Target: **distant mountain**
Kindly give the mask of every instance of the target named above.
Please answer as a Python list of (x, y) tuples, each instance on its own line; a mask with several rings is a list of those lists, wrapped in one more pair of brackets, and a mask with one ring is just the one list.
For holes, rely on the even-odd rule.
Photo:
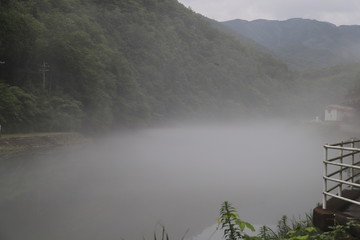
[(247, 21), (238, 19), (224, 22), (222, 22), (225, 26), (232, 30), (236, 33), (250, 38), (272, 51), (274, 55), (287, 62), (290, 67), (297, 69), (309, 68), (326, 67), (342, 64), (346, 64), (360, 62), (360, 26), (356, 25), (350, 26), (337, 26), (333, 24), (325, 22), (321, 22), (314, 20), (296, 18), (284, 21), (264, 20)]
[[(244, 44), (249, 45), (264, 53), (266, 53), (272, 55), (274, 54), (267, 48), (264, 45), (260, 44), (256, 41), (250, 37), (243, 34), (239, 32), (235, 31), (231, 28), (225, 27), (224, 29), (224, 24), (215, 20), (207, 18), (207, 19), (212, 25), (214, 27), (222, 32), (226, 34), (229, 34), (235, 36), (237, 40)], [(278, 58), (278, 56), (275, 57)]]

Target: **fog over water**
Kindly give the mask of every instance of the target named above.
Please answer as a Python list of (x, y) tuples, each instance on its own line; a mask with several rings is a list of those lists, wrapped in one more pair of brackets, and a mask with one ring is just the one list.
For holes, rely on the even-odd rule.
[(179, 239), (190, 228), (187, 237), (192, 238), (214, 224), (222, 201), (230, 201), (239, 212), (242, 219), (257, 225), (275, 225), (282, 215), (298, 217), (310, 212), (321, 200), (323, 144), (343, 140), (343, 136), (330, 137), (315, 126), (296, 124), (267, 122), (239, 124), (178, 126), (147, 129), (123, 133), (111, 138), (99, 140), (90, 147), (80, 151), (41, 155), (1, 161), (0, 194), (0, 239), (38, 239), (140, 239), (144, 236), (150, 240), (157, 223), (165, 225), (171, 239)]

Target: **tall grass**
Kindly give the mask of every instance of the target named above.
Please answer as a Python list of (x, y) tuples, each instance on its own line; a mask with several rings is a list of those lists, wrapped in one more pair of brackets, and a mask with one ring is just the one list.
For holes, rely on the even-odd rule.
[(240, 239), (251, 240), (354, 240), (359, 238), (352, 236), (349, 232), (350, 228), (356, 228), (360, 229), (360, 224), (355, 222), (350, 222), (345, 225), (337, 225), (333, 227), (330, 227), (331, 230), (327, 232), (322, 232), (313, 226), (312, 221), (312, 215), (306, 213), (305, 219), (294, 219), (290, 221), (287, 216), (283, 216), (278, 222), (276, 230), (273, 230), (266, 226), (261, 227), (257, 236), (249, 236), (243, 232), (244, 228), (248, 226), (251, 230), (252, 225), (239, 219), (239, 216), (234, 208), (228, 202), (224, 202), (220, 209), (220, 215), (221, 229), (224, 230), (224, 238), (227, 240), (236, 240)]

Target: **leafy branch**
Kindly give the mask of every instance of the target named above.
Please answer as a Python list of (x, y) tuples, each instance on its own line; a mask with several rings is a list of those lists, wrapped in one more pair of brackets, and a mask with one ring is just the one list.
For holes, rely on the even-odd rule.
[(253, 225), (247, 222), (240, 219), (238, 214), (233, 206), (227, 201), (225, 201), (222, 205), (220, 209), (220, 218), (216, 220), (218, 221), (219, 225), (217, 229), (220, 229), (224, 231), (224, 238), (227, 240), (250, 239), (248, 240), (259, 240), (262, 238), (257, 237), (253, 237), (246, 234), (245, 231), (247, 229), (252, 230), (250, 231), (255, 232), (255, 229)]

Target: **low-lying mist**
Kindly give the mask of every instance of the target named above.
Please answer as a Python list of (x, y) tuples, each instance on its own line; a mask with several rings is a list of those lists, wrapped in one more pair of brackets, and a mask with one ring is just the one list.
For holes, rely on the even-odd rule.
[(322, 157), (322, 144), (333, 141), (317, 131), (317, 127), (274, 122), (258, 123), (180, 126), (146, 129), (123, 133), (107, 139), (99, 140), (87, 149), (77, 152), (66, 152), (57, 154), (30, 156), (1, 162), (0, 239), (50, 239), (54, 240), (67, 239), (132, 239), (151, 238), (157, 224), (165, 225), (171, 239), (179, 239), (190, 228), (187, 238), (194, 236), (215, 223), (221, 203), (226, 200), (232, 202), (239, 212), (242, 219), (257, 225), (275, 225), (282, 215), (298, 217), (310, 212), (321, 199)]

